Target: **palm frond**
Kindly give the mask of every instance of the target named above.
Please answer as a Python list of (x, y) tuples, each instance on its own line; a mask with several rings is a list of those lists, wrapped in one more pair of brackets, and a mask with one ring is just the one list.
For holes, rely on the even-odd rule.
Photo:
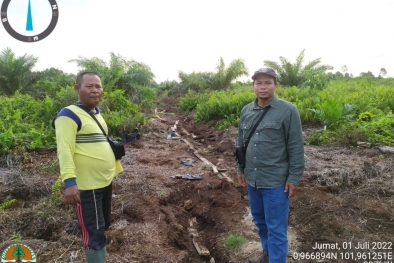
[(280, 62), (278, 62), (267, 60), (263, 61), (265, 65), (275, 70), (278, 75), (278, 82), (285, 86), (300, 86), (306, 79), (304, 73), (306, 71), (321, 71), (325, 72), (325, 71), (333, 69), (333, 67), (329, 65), (318, 65), (322, 62), (320, 58), (314, 60), (308, 63), (307, 65), (303, 66), (304, 62), (305, 54), (305, 48), (298, 55), (294, 64), (282, 56), (278, 57)]

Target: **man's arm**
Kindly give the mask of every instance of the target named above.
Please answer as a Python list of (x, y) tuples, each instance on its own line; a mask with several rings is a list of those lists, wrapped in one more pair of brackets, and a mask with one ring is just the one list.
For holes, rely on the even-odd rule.
[[(243, 114), (244, 116), (245, 106), (241, 111), (240, 117), (240, 121), (238, 125), (238, 133), (237, 142), (237, 146), (242, 146), (244, 145), (243, 134), (243, 130), (239, 127), (241, 127), (242, 119)], [(243, 181), (245, 181), (244, 178), (244, 168), (242, 168), (237, 162), (237, 174), (243, 176)], [(242, 185), (241, 182), (240, 185)], [(239, 179), (238, 180), (239, 182)]]
[(74, 120), (69, 117), (65, 116), (61, 116), (56, 119), (55, 124), (56, 130), (57, 152), (60, 168), (61, 177), (65, 184), (66, 189), (64, 193), (65, 197), (65, 204), (79, 204), (80, 202), (79, 193), (76, 182), (75, 166), (74, 161), (74, 156), (76, 139), (76, 135), (78, 126)]
[(289, 160), (289, 175), (287, 179), (287, 182), (293, 185), (297, 185), (302, 174), (303, 174), (305, 165), (304, 160), (304, 149), (302, 133), (302, 127), (300, 118), (297, 108), (293, 107), (288, 117), (288, 119), (285, 123), (286, 128), (287, 148), (287, 152)]

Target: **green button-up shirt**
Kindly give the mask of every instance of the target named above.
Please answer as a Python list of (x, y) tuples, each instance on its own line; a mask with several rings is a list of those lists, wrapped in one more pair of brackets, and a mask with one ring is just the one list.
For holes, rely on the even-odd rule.
[[(271, 188), (278, 187), (288, 182), (297, 185), (304, 170), (304, 151), (301, 122), (297, 108), (293, 104), (275, 97), (269, 102), (270, 109), (256, 129), (249, 142), (246, 153), (246, 162), (244, 170), (238, 165), (238, 174), (244, 174), (246, 182), (252, 186), (260, 188)], [(244, 145), (252, 129), (264, 110), (267, 110), (268, 105), (263, 108), (258, 107), (257, 99), (244, 107), (241, 112), (238, 137), (238, 145)]]

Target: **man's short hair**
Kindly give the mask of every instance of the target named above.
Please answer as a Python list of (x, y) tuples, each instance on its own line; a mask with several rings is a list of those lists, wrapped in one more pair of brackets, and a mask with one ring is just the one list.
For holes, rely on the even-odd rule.
[(86, 71), (79, 73), (76, 78), (76, 85), (80, 86), (83, 80), (83, 76), (86, 75), (94, 75), (98, 76), (98, 74), (94, 72)]

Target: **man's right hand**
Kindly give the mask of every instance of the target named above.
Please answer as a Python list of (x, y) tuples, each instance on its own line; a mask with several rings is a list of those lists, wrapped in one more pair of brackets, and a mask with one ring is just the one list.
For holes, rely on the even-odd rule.
[(64, 192), (65, 202), (65, 204), (73, 205), (82, 203), (81, 202), (80, 200), (80, 196), (79, 191), (77, 185), (72, 185), (74, 186), (67, 187)]
[(245, 177), (244, 174), (238, 174), (237, 176), (238, 182), (240, 186), (245, 187), (246, 185)]

